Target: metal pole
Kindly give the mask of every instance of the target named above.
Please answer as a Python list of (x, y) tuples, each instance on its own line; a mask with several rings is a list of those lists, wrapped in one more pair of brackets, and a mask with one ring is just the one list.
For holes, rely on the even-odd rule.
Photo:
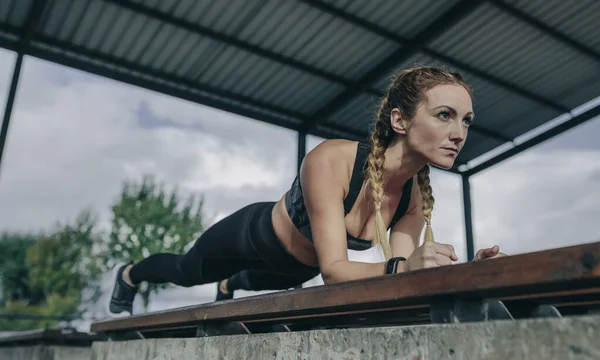
[(11, 116), (16, 92), (22, 64), (23, 57), (23, 53), (18, 53), (17, 58), (14, 69), (10, 87), (5, 109), (3, 121), (2, 126), (0, 133), (0, 166), (2, 163), (2, 158), (8, 131)]
[(306, 153), (306, 133), (304, 132), (298, 132), (298, 141), (297, 166), (297, 170), (299, 173), (301, 166), (302, 162)]
[(468, 175), (463, 174), (462, 176), (463, 200), (465, 227), (466, 236), (467, 258), (470, 262), (474, 257), (474, 240), (472, 222), (471, 197), (470, 184)]

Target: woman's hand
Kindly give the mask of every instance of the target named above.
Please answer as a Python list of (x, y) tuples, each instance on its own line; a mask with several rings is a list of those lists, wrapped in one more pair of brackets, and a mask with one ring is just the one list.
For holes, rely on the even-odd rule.
[(491, 248), (480, 249), (476, 254), (473, 260), (474, 261), (482, 260), (487, 259), (491, 259), (500, 257), (509, 256), (499, 251), (499, 247), (500, 246), (496, 245)]
[(452, 260), (457, 262), (458, 258), (452, 245), (436, 243), (437, 242), (426, 241), (412, 253), (408, 259), (404, 263), (404, 267), (403, 271), (408, 271), (443, 266), (452, 264)]

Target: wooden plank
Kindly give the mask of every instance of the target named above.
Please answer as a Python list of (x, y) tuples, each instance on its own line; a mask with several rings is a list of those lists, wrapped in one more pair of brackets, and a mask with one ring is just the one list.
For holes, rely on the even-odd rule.
[(285, 291), (238, 299), (186, 307), (170, 310), (137, 315), (121, 319), (93, 323), (90, 330), (97, 333), (149, 329), (153, 327), (168, 327), (187, 326), (205, 321), (242, 321), (246, 322), (339, 315), (355, 313), (379, 312), (386, 308), (401, 309), (412, 306), (426, 304), (432, 299), (444, 296), (475, 296), (500, 299), (504, 297), (513, 299), (527, 298), (534, 294), (539, 294), (583, 289), (600, 288), (600, 242), (516, 255), (490, 260), (466, 263), (432, 269), (426, 269), (400, 274), (382, 276), (332, 285)]

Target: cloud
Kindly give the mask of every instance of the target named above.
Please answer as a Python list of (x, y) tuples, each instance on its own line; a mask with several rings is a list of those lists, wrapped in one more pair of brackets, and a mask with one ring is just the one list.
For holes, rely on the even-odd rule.
[(600, 237), (596, 225), (597, 220), (600, 216), (600, 194), (597, 190), (600, 186), (600, 151), (592, 149), (553, 149), (544, 148), (535, 150), (514, 158), (483, 174), (475, 176), (472, 181), (473, 211), (477, 244), (482, 248), (498, 244), (509, 254), (515, 254), (599, 241)]
[[(106, 220), (110, 203), (118, 196), (123, 179), (140, 179), (146, 173), (152, 173), (169, 185), (177, 184), (183, 192), (199, 192), (206, 195), (206, 211), (225, 213), (242, 204), (236, 198), (247, 202), (278, 199), (293, 180), (296, 156), (295, 134), (290, 131), (165, 96), (34, 59), (28, 59), (24, 64), (2, 163), (2, 184), (0, 188), (0, 228), (8, 230), (34, 230), (51, 226), (55, 221), (72, 219), (83, 207), (92, 206)], [(172, 124), (194, 125), (194, 121), (208, 128), (224, 127), (221, 132), (193, 131)], [(141, 126), (144, 119), (164, 119), (158, 126)]]

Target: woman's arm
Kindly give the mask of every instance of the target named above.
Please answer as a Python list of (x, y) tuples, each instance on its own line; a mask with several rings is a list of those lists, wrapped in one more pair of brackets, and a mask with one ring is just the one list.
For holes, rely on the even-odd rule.
[(344, 198), (344, 189), (343, 184), (348, 181), (347, 163), (335, 144), (322, 143), (310, 152), (305, 158), (301, 169), (300, 176), (305, 204), (311, 225), (313, 240), (315, 246), (324, 283), (328, 284), (384, 275), (385, 271), (385, 263), (368, 263), (348, 261), (348, 254), (343, 202)]
[(390, 242), (393, 257), (401, 256), (408, 259), (398, 267), (398, 272), (403, 272), (425, 268), (435, 267), (449, 265), (458, 260), (453, 246), (449, 244), (444, 244), (429, 242), (423, 244), (419, 246), (421, 234), (425, 221), (422, 211), (422, 198), (418, 184), (417, 177), (415, 176), (411, 193), (411, 199), (406, 213), (395, 225), (392, 229), (390, 236)]

